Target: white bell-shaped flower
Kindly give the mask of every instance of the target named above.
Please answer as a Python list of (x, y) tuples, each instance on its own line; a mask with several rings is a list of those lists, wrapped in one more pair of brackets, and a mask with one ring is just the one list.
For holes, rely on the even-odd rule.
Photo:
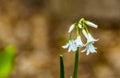
[(93, 42), (98, 41), (98, 39), (93, 38), (91, 34), (86, 32), (83, 28), (82, 32), (85, 37), (86, 37), (87, 41), (87, 43), (91, 42), (95, 43)]
[(89, 26), (96, 28), (99, 26), (89, 21), (84, 22)]
[(83, 47), (84, 45), (82, 41), (80, 36), (77, 36), (76, 40), (75, 41), (77, 47)]
[(86, 56), (87, 55), (91, 53), (96, 53), (97, 52), (96, 49), (98, 48), (94, 47), (93, 43), (88, 43), (90, 44), (87, 44), (85, 49), (80, 52), (86, 52)]
[(86, 37), (87, 41), (85, 45), (87, 47), (85, 49), (80, 52), (84, 52), (87, 51), (87, 56), (89, 53), (93, 53), (97, 51), (94, 49), (96, 49), (93, 44), (95, 41), (98, 41), (98, 39), (93, 38), (91, 34), (86, 32), (83, 28), (82, 32), (85, 37)]
[(73, 51), (75, 52), (77, 49), (77, 47), (74, 40), (69, 40), (69, 42), (65, 45), (61, 47), (64, 48), (68, 48), (68, 52)]

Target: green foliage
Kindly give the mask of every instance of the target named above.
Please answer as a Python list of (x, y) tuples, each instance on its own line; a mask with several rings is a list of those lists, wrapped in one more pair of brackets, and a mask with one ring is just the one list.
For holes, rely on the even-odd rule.
[(14, 65), (14, 58), (16, 53), (15, 48), (13, 45), (11, 45), (7, 46), (4, 50), (5, 51), (0, 52), (0, 78), (7, 78), (9, 76), (13, 69)]

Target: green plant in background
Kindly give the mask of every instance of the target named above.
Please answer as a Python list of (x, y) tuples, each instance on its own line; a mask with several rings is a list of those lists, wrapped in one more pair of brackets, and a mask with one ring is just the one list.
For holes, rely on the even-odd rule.
[[(97, 52), (96, 49), (98, 48), (94, 47), (94, 43), (99, 40), (94, 38), (93, 38), (87, 27), (88, 26), (90, 26), (95, 28), (99, 27), (97, 25), (91, 22), (86, 20), (83, 18), (78, 22), (75, 22), (75, 23), (71, 25), (68, 31), (69, 35), (69, 40), (67, 44), (61, 47), (64, 48), (68, 48), (68, 52), (72, 51), (75, 52), (75, 58), (74, 69), (73, 78), (77, 78), (78, 64), (79, 52), (79, 48), (83, 48), (81, 47), (85, 48), (80, 52), (86, 52), (86, 56), (87, 55), (91, 53), (96, 53)], [(63, 57), (64, 56), (60, 55), (60, 78), (64, 78), (64, 68)], [(74, 29), (76, 29), (76, 32), (77, 36), (75, 40), (72, 36), (72, 33)], [(81, 34), (82, 33), (87, 40), (86, 43), (83, 43), (82, 40), (81, 35), (80, 37)]]
[(4, 50), (5, 51), (0, 52), (0, 78), (8, 78), (8, 77), (11, 73), (13, 69), (14, 65), (14, 58), (16, 53), (15, 48), (13, 45), (11, 45), (7, 46)]

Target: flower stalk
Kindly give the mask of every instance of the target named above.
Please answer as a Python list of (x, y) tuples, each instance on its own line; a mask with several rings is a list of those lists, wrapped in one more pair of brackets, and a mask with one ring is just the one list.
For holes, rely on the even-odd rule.
[(63, 55), (60, 55), (60, 78), (64, 78), (64, 64), (63, 59)]
[(78, 70), (78, 63), (79, 59), (78, 61), (79, 55), (79, 48), (78, 46), (76, 53), (75, 54), (75, 58), (74, 69), (73, 78), (77, 78)]

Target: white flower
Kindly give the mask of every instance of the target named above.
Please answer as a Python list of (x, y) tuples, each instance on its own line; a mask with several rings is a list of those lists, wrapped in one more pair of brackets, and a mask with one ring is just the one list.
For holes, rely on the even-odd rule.
[(96, 41), (98, 41), (98, 39), (94, 39), (90, 33), (88, 33), (87, 43), (93, 42), (94, 43)]
[(86, 48), (80, 52), (83, 52), (87, 51), (87, 54), (86, 55), (90, 54), (88, 53), (92, 53), (96, 52), (95, 48), (96, 49), (93, 44), (95, 41), (98, 41), (98, 39), (94, 39), (90, 33), (88, 33), (84, 30), (82, 30), (83, 35), (86, 37), (87, 41), (86, 45), (85, 43)]
[(95, 43), (93, 42), (98, 41), (98, 39), (94, 39), (90, 33), (87, 33), (83, 28), (82, 32), (85, 37), (86, 37), (87, 41), (87, 43), (91, 42)]
[(61, 47), (64, 48), (68, 48), (68, 52), (73, 51), (75, 52), (77, 49), (77, 47), (74, 40), (69, 40), (69, 42), (65, 45)]
[(96, 28), (99, 26), (89, 21), (84, 22), (89, 26)]
[(90, 53), (96, 53), (97, 52), (96, 49), (98, 48), (94, 47), (93, 43), (88, 43), (90, 44), (87, 44), (85, 49), (80, 52), (87, 52), (86, 55), (88, 55)]
[(75, 24), (72, 24), (69, 29), (68, 32), (68, 33), (73, 32), (71, 31), (75, 28)]
[(76, 40), (75, 41), (77, 47), (83, 47), (84, 45), (82, 41), (80, 36), (77, 36)]

